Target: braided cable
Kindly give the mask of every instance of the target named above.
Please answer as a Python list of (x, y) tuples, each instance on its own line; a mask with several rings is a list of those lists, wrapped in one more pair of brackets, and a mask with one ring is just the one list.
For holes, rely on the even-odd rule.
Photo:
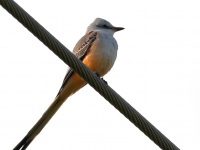
[(101, 80), (88, 68), (78, 59), (62, 44), (52, 35), (33, 18), (26, 12), (15, 2), (12, 0), (0, 0), (0, 3), (4, 9), (5, 9), (33, 34), (51, 50), (62, 60), (85, 80), (98, 92), (107, 100), (127, 118), (133, 123), (146, 135), (153, 141), (162, 149), (169, 150), (178, 150), (179, 148), (175, 145), (157, 129), (137, 111), (118, 94)]

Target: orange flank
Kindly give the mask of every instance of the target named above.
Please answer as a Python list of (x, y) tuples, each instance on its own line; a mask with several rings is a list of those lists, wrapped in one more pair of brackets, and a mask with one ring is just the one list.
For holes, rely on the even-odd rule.
[(71, 95), (77, 91), (81, 88), (86, 84), (86, 81), (80, 77), (77, 73), (73, 73), (69, 78), (66, 84), (58, 96), (59, 97), (64, 100), (65, 100)]

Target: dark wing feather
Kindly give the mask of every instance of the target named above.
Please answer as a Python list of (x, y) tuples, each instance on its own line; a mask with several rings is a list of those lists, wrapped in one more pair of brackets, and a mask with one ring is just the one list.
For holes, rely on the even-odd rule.
[[(83, 60), (83, 59), (87, 53), (90, 48), (92, 44), (95, 40), (96, 38), (97, 32), (94, 32), (92, 31), (90, 32), (85, 35), (78, 41), (73, 50), (73, 53), (78, 59)], [(71, 68), (70, 68), (67, 73), (64, 79), (61, 87), (57, 95), (58, 96), (64, 87), (71, 76), (74, 72)]]
[(73, 51), (74, 55), (80, 59), (81, 61), (83, 58), (86, 54), (88, 50), (91, 46), (93, 42), (96, 38), (97, 32), (89, 32), (89, 33), (83, 36), (78, 42), (75, 46)]

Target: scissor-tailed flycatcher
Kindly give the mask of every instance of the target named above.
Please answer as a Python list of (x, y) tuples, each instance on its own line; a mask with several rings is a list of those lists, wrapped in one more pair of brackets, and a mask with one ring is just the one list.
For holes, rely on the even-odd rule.
[[(105, 20), (98, 17), (92, 24), (90, 24), (85, 35), (79, 40), (75, 47), (73, 51), (74, 55), (78, 57), (84, 64), (101, 77), (105, 75), (112, 67), (116, 59), (118, 46), (116, 41), (113, 36), (116, 31), (118, 31), (125, 29), (121, 27), (114, 27), (112, 24)], [(39, 120), (22, 140), (14, 149), (16, 150), (21, 149), (26, 149), (28, 146), (44, 127), (67, 98), (88, 83), (83, 79), (76, 73), (71, 69), (69, 69), (65, 77), (62, 85), (54, 101)]]

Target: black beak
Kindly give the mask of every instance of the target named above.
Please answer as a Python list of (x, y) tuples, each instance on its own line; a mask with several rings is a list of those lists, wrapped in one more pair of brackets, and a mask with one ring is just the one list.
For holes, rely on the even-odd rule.
[(124, 29), (126, 28), (120, 27), (113, 27), (113, 30), (116, 32)]

